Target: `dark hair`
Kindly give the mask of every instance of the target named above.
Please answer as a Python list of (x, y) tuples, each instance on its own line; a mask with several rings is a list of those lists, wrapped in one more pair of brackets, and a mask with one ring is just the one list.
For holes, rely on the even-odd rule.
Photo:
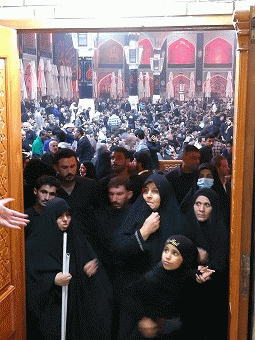
[(185, 154), (189, 152), (195, 152), (200, 153), (200, 150), (196, 147), (194, 145), (188, 144), (186, 145), (185, 146), (183, 150), (183, 154)]
[(215, 138), (215, 135), (211, 133), (209, 133), (204, 137), (207, 139), (211, 138)]
[(82, 136), (84, 133), (84, 131), (82, 127), (76, 127), (76, 129)]
[(114, 188), (121, 186), (124, 186), (127, 191), (133, 191), (132, 189), (130, 180), (125, 178), (113, 177), (115, 178), (112, 178), (109, 182), (107, 186), (109, 188), (107, 189), (115, 187)]
[(137, 136), (140, 140), (141, 138), (141, 140), (145, 138), (145, 134), (143, 130), (141, 129), (139, 129), (135, 131), (135, 136)]
[(90, 161), (83, 161), (85, 162), (80, 163), (84, 165), (86, 169), (86, 173), (85, 177), (88, 178), (93, 179), (97, 179), (96, 170), (96, 168), (94, 164)]
[(73, 150), (69, 149), (61, 149), (56, 153), (55, 158), (54, 164), (57, 164), (60, 159), (64, 158), (68, 158), (75, 157), (77, 161), (77, 155)]
[(131, 158), (131, 154), (130, 154), (129, 150), (126, 149), (126, 148), (119, 146), (115, 146), (112, 148), (112, 152), (118, 152), (123, 153), (123, 154), (125, 158), (125, 159), (129, 159)]
[(39, 190), (42, 185), (48, 185), (52, 187), (56, 187), (58, 191), (58, 189), (62, 186), (61, 185), (60, 181), (56, 178), (52, 176), (43, 175), (36, 180), (35, 184), (35, 188)]
[(198, 137), (198, 142), (201, 142), (202, 140), (202, 138), (206, 138), (206, 136), (202, 135)]
[(211, 164), (213, 164), (216, 168), (216, 169), (220, 167), (221, 165), (221, 161), (223, 160), (227, 160), (225, 159), (227, 158), (222, 155), (218, 155), (214, 156), (211, 160)]
[(141, 163), (142, 168), (146, 170), (150, 168), (150, 153), (147, 151), (137, 151), (139, 152), (135, 152), (133, 156), (137, 161), (137, 162)]
[(43, 130), (42, 129), (39, 133), (39, 136), (45, 136), (47, 133), (47, 131)]
[(159, 135), (159, 131), (155, 130), (157, 129), (152, 129), (150, 133), (150, 138), (152, 136)]

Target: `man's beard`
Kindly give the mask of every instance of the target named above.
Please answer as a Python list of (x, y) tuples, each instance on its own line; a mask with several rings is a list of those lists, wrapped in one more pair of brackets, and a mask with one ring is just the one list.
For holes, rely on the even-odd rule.
[(70, 183), (75, 181), (76, 175), (70, 174), (69, 174), (65, 176), (63, 176), (58, 173), (57, 176), (60, 181), (64, 183)]

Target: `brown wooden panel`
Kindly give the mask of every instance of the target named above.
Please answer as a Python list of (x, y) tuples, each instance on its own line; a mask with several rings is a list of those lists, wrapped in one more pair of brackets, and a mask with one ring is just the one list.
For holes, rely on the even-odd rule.
[(15, 323), (14, 314), (15, 316), (14, 303), (15, 299), (14, 294), (15, 289), (13, 286), (9, 286), (9, 287), (1, 297), (0, 300), (1, 309), (0, 310), (0, 325), (1, 323), (0, 332), (0, 339), (8, 339), (11, 337), (15, 330)]
[[(19, 211), (23, 211), (23, 191), (22, 168), (21, 145), (21, 124), (19, 86), (19, 64), (17, 46), (17, 36), (16, 31), (11, 29), (0, 27), (0, 135), (0, 198), (8, 197), (12, 197), (16, 200), (10, 204), (10, 207)], [(23, 230), (9, 229), (0, 227), (0, 340), (25, 340), (25, 285), (24, 262), (24, 235)]]

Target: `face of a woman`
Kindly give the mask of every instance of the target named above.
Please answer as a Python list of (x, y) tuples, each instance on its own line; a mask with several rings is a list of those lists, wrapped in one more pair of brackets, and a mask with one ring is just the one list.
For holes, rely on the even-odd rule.
[(196, 200), (194, 206), (194, 210), (196, 217), (199, 222), (203, 222), (208, 220), (211, 214), (212, 210), (212, 206), (210, 200), (205, 196), (198, 196)]
[(143, 197), (145, 201), (153, 211), (155, 211), (159, 208), (160, 204), (160, 195), (159, 191), (154, 182), (151, 182), (147, 184), (143, 190)]
[(61, 231), (65, 232), (68, 228), (71, 221), (71, 216), (69, 212), (67, 211), (62, 214), (62, 215), (58, 217), (57, 222), (58, 227)]
[(81, 163), (79, 170), (81, 176), (85, 176), (86, 172), (86, 167), (82, 164)]
[(200, 170), (199, 174), (199, 178), (209, 178), (213, 179), (213, 175), (212, 172), (208, 169), (203, 169), (201, 170)]

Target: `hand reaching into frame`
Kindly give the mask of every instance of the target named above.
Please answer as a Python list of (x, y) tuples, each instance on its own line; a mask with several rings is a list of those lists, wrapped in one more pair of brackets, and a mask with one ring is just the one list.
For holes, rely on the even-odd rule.
[(28, 216), (28, 215), (19, 212), (14, 210), (8, 209), (10, 208), (5, 207), (6, 204), (14, 200), (15, 199), (10, 198), (6, 198), (1, 200), (0, 201), (0, 226), (17, 229), (22, 229), (19, 227), (24, 227), (29, 223)]

